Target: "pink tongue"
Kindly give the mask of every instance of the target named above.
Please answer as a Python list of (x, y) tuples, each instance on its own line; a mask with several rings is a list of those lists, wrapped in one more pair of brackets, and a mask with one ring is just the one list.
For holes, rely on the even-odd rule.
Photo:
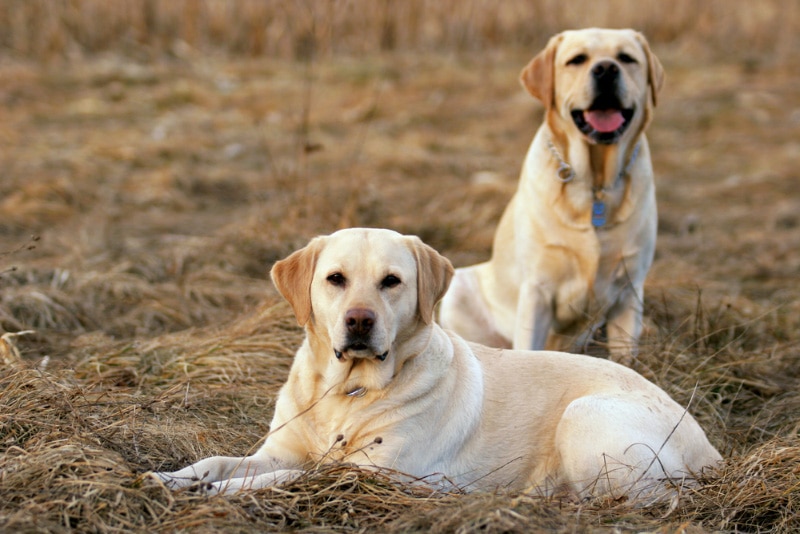
[(589, 125), (595, 130), (602, 133), (614, 132), (623, 125), (624, 121), (622, 114), (619, 110), (593, 110), (591, 111), (584, 111), (584, 118)]

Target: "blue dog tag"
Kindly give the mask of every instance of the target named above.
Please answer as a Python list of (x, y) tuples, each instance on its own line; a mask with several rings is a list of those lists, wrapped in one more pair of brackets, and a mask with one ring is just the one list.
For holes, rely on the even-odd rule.
[(592, 223), (594, 227), (601, 227), (605, 225), (606, 221), (606, 208), (604, 202), (599, 200), (594, 200), (592, 207)]

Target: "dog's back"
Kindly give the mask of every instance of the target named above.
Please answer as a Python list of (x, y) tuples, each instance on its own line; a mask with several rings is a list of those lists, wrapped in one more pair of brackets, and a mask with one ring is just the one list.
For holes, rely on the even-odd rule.
[(658, 496), (665, 490), (664, 480), (681, 481), (722, 459), (691, 414), (672, 399), (668, 394), (633, 370), (607, 360), (562, 353), (500, 350), (469, 343), (469, 348), (481, 363), (484, 382), (483, 439), (487, 444), (500, 443), (509, 451), (508, 462), (517, 462), (520, 469), (514, 485), (521, 488), (536, 488), (547, 493), (567, 488), (580, 497), (608, 493), (619, 495), (624, 493), (632, 497)]

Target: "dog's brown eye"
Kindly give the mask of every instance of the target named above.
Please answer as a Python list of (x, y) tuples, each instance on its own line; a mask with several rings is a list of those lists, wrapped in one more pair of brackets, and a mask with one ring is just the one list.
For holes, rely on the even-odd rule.
[(400, 284), (402, 282), (397, 276), (389, 274), (383, 279), (381, 283), (381, 287), (386, 288), (392, 288)]
[(346, 281), (345, 277), (340, 273), (332, 273), (326, 278), (328, 282), (335, 286), (344, 286)]
[(588, 60), (588, 56), (585, 54), (579, 54), (571, 58), (567, 63), (567, 65), (580, 65), (584, 63)]
[(637, 63), (636, 59), (629, 55), (625, 53), (619, 53), (617, 57), (618, 60), (623, 63)]

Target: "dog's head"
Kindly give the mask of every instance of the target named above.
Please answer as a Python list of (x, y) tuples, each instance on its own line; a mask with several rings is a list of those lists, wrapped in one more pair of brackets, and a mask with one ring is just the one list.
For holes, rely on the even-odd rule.
[(519, 79), (529, 92), (544, 103), (550, 127), (560, 132), (575, 127), (591, 144), (614, 144), (631, 132), (639, 132), (648, 124), (664, 79), (663, 67), (652, 53), (644, 36), (633, 30), (593, 29), (565, 31), (551, 38), (546, 48), (535, 57), (523, 70)]
[(274, 284), (291, 305), (299, 323), (329, 346), (328, 350), (340, 361), (369, 360), (378, 365), (391, 356), (398, 345), (414, 336), (417, 330), (432, 323), (434, 307), (446, 291), (453, 274), (453, 267), (448, 260), (414, 236), (405, 236), (389, 230), (356, 228), (339, 231), (329, 236), (315, 238), (307, 246), (275, 264), (271, 272)]

